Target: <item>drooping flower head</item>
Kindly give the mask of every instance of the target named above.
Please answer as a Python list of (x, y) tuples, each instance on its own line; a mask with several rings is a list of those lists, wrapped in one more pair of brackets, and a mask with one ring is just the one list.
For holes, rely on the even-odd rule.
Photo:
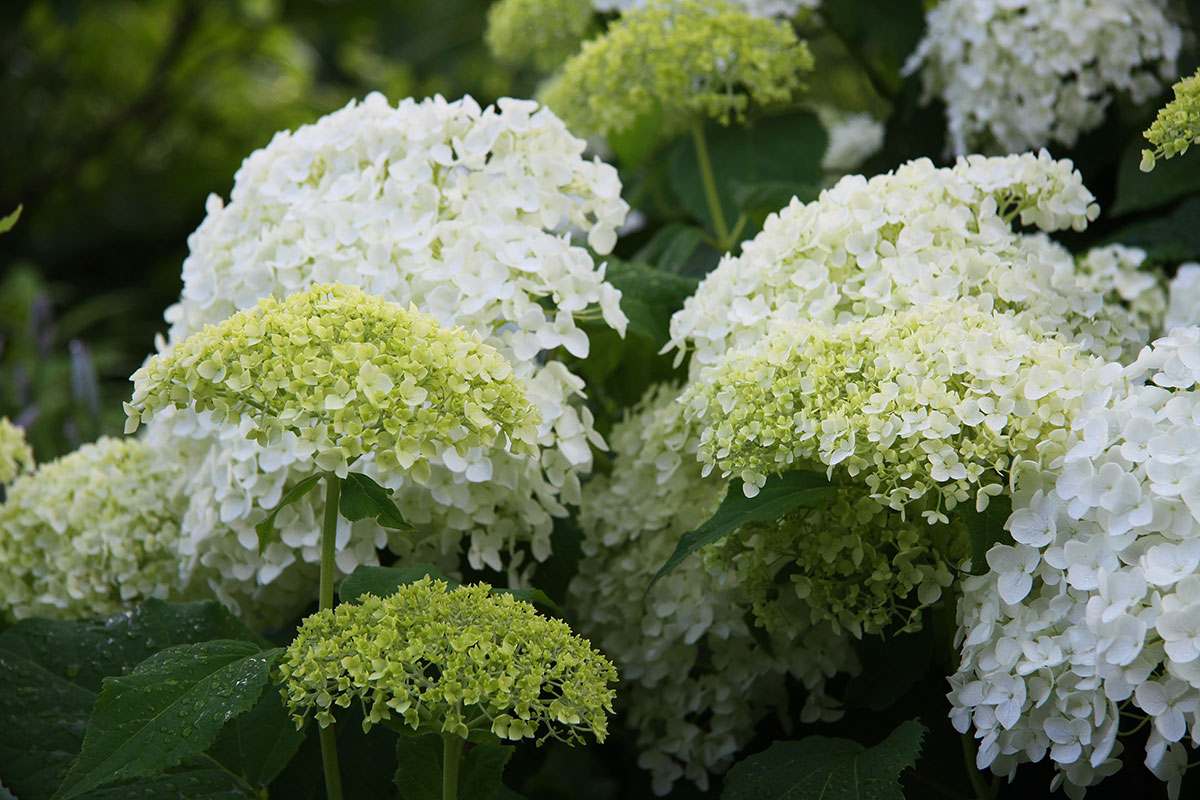
[(1149, 129), (1144, 132), (1144, 137), (1154, 146), (1154, 150), (1142, 150), (1141, 170), (1149, 173), (1154, 167), (1157, 159), (1167, 159), (1186, 153), (1191, 145), (1200, 142), (1200, 69), (1193, 75), (1182, 79), (1173, 86), (1174, 99), (1159, 111), (1155, 120)]
[(189, 560), (181, 551), (179, 521), (185, 501), (182, 491), (182, 474), (176, 465), (156, 457), (152, 448), (142, 441), (104, 437), (13, 481), (0, 508), (0, 612), (20, 617), (76, 618), (110, 613), (148, 598), (181, 599), (181, 589)]
[(725, 124), (742, 117), (751, 104), (766, 106), (788, 102), (801, 87), (800, 74), (813, 68), (810, 52), (786, 23), (755, 17), (726, 0), (652, 0), (642, 8), (630, 10), (612, 23), (606, 33), (585, 43), (579, 54), (570, 59), (544, 91), (542, 100), (564, 120), (579, 135), (604, 135), (628, 128), (640, 115), (661, 112), (663, 135), (677, 133), (695, 119), (711, 118)]
[(921, 70), (926, 96), (939, 96), (946, 105), (950, 148), (955, 152), (1017, 152), (1058, 142), (1072, 146), (1080, 134), (1099, 126), (1106, 108), (1118, 91), (1127, 91), (1138, 104), (1157, 93), (1161, 80), (1172, 77), (1183, 33), (1168, 13), (1168, 0), (1079, 0), (1070, 3), (1034, 2), (1027, 0), (941, 0), (926, 12), (926, 33), (904, 70)]
[(1000, 492), (1023, 462), (1043, 464), (1061, 454), (1067, 419), (1112, 377), (1112, 366), (1097, 357), (1086, 358), (1056, 337), (1035, 338), (1015, 319), (964, 301), (951, 305), (938, 301), (912, 310), (833, 325), (800, 321), (775, 323), (759, 346), (732, 351), (708, 371), (681, 397), (689, 415), (703, 425), (698, 456), (703, 463), (742, 478), (747, 496), (754, 496), (768, 474), (815, 463), (865, 483), (873, 499), (899, 512), (919, 512), (931, 521), (947, 521), (945, 512), (966, 501), (985, 509), (989, 497)]
[(12, 424), (7, 417), (0, 417), (0, 486), (9, 482), (19, 475), (32, 470), (34, 466), (34, 459), (32, 450), (25, 438), (23, 429)]
[(348, 707), (356, 698), (364, 705), (364, 729), (395, 716), (420, 733), (448, 733), (466, 739), (473, 730), (489, 731), (506, 740), (558, 738), (568, 742), (582, 741), (586, 732), (604, 741), (618, 673), (609, 661), (561, 621), (540, 616), (532, 606), (507, 594), (493, 594), (487, 583), (450, 588), (444, 581), (427, 578), (401, 587), (383, 599), (370, 595), (306, 617), (279, 667), (283, 696), (299, 728), (310, 711), (322, 727), (333, 723), (333, 706)]
[(577, 51), (581, 43), (595, 28), (595, 13), (590, 0), (496, 0), (488, 9), (485, 42), (492, 55), (504, 62), (516, 65), (529, 64), (544, 73), (550, 73)]
[(134, 396), (126, 406), (129, 434), (166, 406), (211, 413), (216, 421), (236, 426), (245, 418), (251, 419), (250, 437), (265, 445), (289, 436), (290, 447), (299, 460), (311, 459), (315, 468), (345, 476), (351, 464), (367, 456), (384, 469), (404, 469), (420, 483), (429, 479), (428, 458), (449, 449), (461, 454), (504, 438), (513, 452), (535, 454), (538, 419), (509, 363), (477, 334), (439, 326), (435, 319), (342, 284), (321, 285), (279, 301), (271, 297), (215, 326), (209, 326), (153, 358), (133, 376)]

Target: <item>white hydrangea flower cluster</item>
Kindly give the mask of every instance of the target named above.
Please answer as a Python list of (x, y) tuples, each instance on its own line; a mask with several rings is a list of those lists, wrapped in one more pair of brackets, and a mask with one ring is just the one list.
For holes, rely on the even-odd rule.
[[(595, 477), (584, 486), (581, 508), (584, 556), (570, 590), (572, 605), (586, 615), (577, 627), (619, 666), (623, 688), (617, 701), (626, 705), (621, 719), (638, 733), (639, 765), (652, 773), (656, 793), (665, 794), (676, 780), (684, 776), (706, 789), (709, 773), (723, 771), (753, 734), (757, 721), (786, 703), (785, 678), (790, 672), (810, 691), (803, 714), (808, 721), (836, 716), (832, 701), (823, 692), (827, 677), (858, 669), (849, 641), (827, 625), (813, 625), (806, 610), (798, 607), (771, 639), (773, 647), (765, 648), (746, 621), (751, 606), (730, 570), (718, 567), (709, 571), (699, 554), (692, 556), (653, 586), (643, 603), (641, 598), (657, 568), (669, 558), (680, 536), (712, 515), (725, 493), (725, 481), (702, 477), (695, 456), (698, 438), (684, 420), (676, 386), (660, 385), (651, 389), (633, 414), (614, 427), (611, 438), (615, 461), (611, 475)], [(787, 601), (800, 606), (793, 592)]]
[(1021, 761), (1039, 761), (1048, 754), (1073, 794), (1119, 769), (1121, 715), (1142, 712), (1152, 720), (1144, 763), (1176, 793), (1186, 761), (1184, 738), (1200, 744), (1200, 510), (1200, 328), (1178, 328), (1146, 349), (1125, 371), (1111, 398), (1073, 419), (1070, 449), (1051, 472), (1029, 476), (1018, 489), (1008, 527), (1015, 543), (993, 547), (987, 555), (989, 574), (967, 580), (960, 607), (961, 665), (951, 680), (952, 720), (961, 732), (973, 728), (979, 741), (978, 766), (1006, 775)]
[(74, 618), (107, 614), (150, 597), (178, 599), (190, 568), (187, 557), (180, 555), (180, 520), (185, 502), (181, 469), (158, 456), (141, 440), (104, 437), (16, 479), (8, 488), (5, 501), (0, 507), (0, 612), (20, 619), (28, 617)]
[(977, 297), (1000, 311), (1016, 311), (1034, 330), (1055, 331), (1089, 351), (1111, 360), (1133, 353), (1150, 337), (1149, 320), (1105, 299), (1141, 286), (1145, 292), (1162, 292), (1156, 285), (1141, 284), (1129, 276), (1129, 253), (1118, 258), (1118, 268), (1102, 269), (1099, 261), (1079, 268), (1070, 252), (1043, 234), (1014, 231), (1014, 222), (1048, 231), (1085, 228), (1100, 212), (1070, 160), (1054, 160), (1044, 151), (1038, 154), (960, 158), (952, 168), (936, 168), (927, 158), (909, 162), (891, 173), (874, 177), (846, 176), (808, 205), (797, 201), (767, 219), (763, 230), (735, 256), (726, 256), (671, 319), (669, 348), (677, 348), (679, 362), (692, 349), (692, 376), (730, 350), (751, 345), (762, 336), (770, 319), (805, 320), (828, 326), (927, 304), (935, 298)]
[(825, 104), (813, 108), (828, 134), (828, 144), (820, 166), (827, 172), (844, 173), (852, 171), (881, 149), (884, 141), (885, 125), (868, 112), (848, 112)]
[(5, 484), (22, 474), (32, 469), (34, 465), (34, 459), (32, 451), (25, 438), (23, 429), (15, 425), (6, 417), (0, 417), (0, 485)]
[(1127, 91), (1138, 104), (1158, 93), (1164, 80), (1172, 80), (1182, 41), (1181, 30), (1168, 12), (1168, 0), (1071, 0), (1062, 3), (1037, 0), (942, 0), (926, 12), (926, 34), (905, 66), (907, 74), (921, 70), (926, 97), (938, 96), (946, 105), (950, 148), (956, 153), (987, 151), (1015, 152), (1058, 142), (1073, 146), (1079, 135), (1098, 126), (1116, 92)]
[[(579, 478), (591, 468), (591, 445), (603, 446), (588, 411), (578, 405), (584, 382), (558, 362), (542, 357), (559, 347), (580, 358), (588, 353), (589, 341), (573, 314), (597, 303), (607, 324), (623, 333), (626, 322), (617, 291), (570, 232), (579, 232), (595, 252), (608, 253), (628, 210), (615, 168), (583, 157), (584, 145), (549, 111), (532, 102), (507, 99), (483, 110), (472, 100), (404, 100), (396, 107), (376, 93), (295, 132), (283, 132), (247, 159), (237, 174), (229, 204), (210, 196), (207, 217), (190, 239), (181, 301), (167, 311), (171, 344), (272, 294), (281, 298), (335, 280), (432, 315), (441, 324), (476, 331), (511, 362), (544, 420), (538, 431), (540, 464), (491, 447), (435, 454), (427, 487), (416, 486), (399, 470), (371, 475), (396, 492), (395, 500), (422, 535), (388, 533), (371, 523), (344, 524), (338, 536), (338, 570), (374, 562), (377, 546), (446, 564), (453, 561), (461, 539), (469, 539), (469, 559), (476, 567), (519, 568), (522, 554), (507, 558), (519, 542), (528, 542), (536, 559), (548, 556), (551, 518), (579, 498)], [(298, 580), (287, 574), (319, 559), (319, 525), (313, 525), (315, 494), (279, 514), (280, 539), (259, 557), (253, 526), (301, 474), (287, 448), (247, 446), (242, 428), (214, 424), (208, 416), (180, 412), (157, 415), (146, 433), (156, 450), (185, 453), (189, 503), (183, 524), (187, 546), (219, 576), (215, 589), (230, 598), (246, 590), (239, 581), (281, 585)], [(256, 590), (252, 603), (269, 602)]]
[(1169, 331), (1177, 327), (1200, 325), (1200, 263), (1188, 262), (1179, 266), (1169, 285), (1169, 295), (1162, 327), (1162, 331)]
[[(741, 7), (751, 16), (763, 18), (777, 17), (782, 18), (791, 18), (796, 16), (801, 9), (813, 9), (819, 6), (821, 0), (729, 0), (733, 4)], [(623, 13), (633, 9), (645, 7), (651, 0), (593, 0), (593, 7), (600, 12), (616, 12)]]

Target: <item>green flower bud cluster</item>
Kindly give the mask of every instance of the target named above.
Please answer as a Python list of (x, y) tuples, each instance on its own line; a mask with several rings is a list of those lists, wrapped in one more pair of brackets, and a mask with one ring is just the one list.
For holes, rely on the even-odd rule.
[[(952, 583), (955, 569), (970, 554), (966, 531), (956, 519), (947, 525), (929, 526), (918, 520), (906, 520), (857, 489), (839, 491), (818, 506), (796, 510), (775, 521), (747, 524), (704, 554), (710, 569), (732, 569), (752, 606), (757, 622), (773, 634), (782, 634), (796, 624), (789, 616), (807, 607), (813, 624), (827, 622), (856, 636), (887, 631), (920, 629), (922, 610), (939, 599), (944, 588)], [(789, 591), (805, 604), (784, 602)]]
[(150, 360), (133, 377), (136, 392), (126, 405), (128, 433), (167, 406), (213, 412), (215, 420), (236, 423), (250, 419), (249, 437), (265, 444), (289, 435), (297, 460), (312, 459), (317, 468), (346, 476), (350, 463), (372, 453), (381, 469), (405, 468), (418, 483), (429, 478), (429, 458), (451, 448), (462, 456), (472, 447), (489, 446), (503, 435), (514, 453), (534, 453), (539, 415), (529, 402), (509, 363), (476, 333), (440, 327), (434, 318), (341, 284), (317, 286), (278, 302), (272, 296), (214, 326), (210, 325)]
[(1154, 146), (1154, 150), (1143, 150), (1140, 168), (1143, 172), (1151, 172), (1158, 158), (1169, 159), (1177, 155), (1183, 155), (1193, 143), (1200, 143), (1200, 69), (1194, 75), (1184, 78), (1174, 85), (1174, 99), (1159, 111), (1154, 122), (1143, 135)]
[(682, 396), (689, 415), (703, 425), (699, 455), (702, 463), (742, 477), (748, 497), (755, 495), (769, 473), (784, 470), (796, 462), (816, 461), (864, 481), (872, 498), (897, 511), (919, 510), (931, 522), (948, 522), (945, 512), (973, 498), (981, 510), (1026, 460), (1044, 467), (1062, 452), (1070, 421), (1091, 389), (1099, 389), (1121, 371), (1119, 366), (1079, 354), (1079, 349), (1052, 336), (1035, 337), (1021, 321), (966, 300), (953, 304), (939, 300), (917, 309), (833, 325), (796, 321), (775, 323), (759, 345), (729, 352)]
[(19, 475), (33, 469), (34, 459), (32, 450), (25, 439), (23, 429), (12, 424), (7, 417), (0, 417), (0, 485), (8, 483)]
[(787, 103), (801, 87), (800, 73), (811, 70), (814, 62), (808, 49), (786, 22), (752, 17), (743, 9), (723, 0), (652, 0), (643, 8), (630, 10), (613, 23), (605, 34), (587, 42), (542, 93), (542, 101), (559, 115), (576, 135), (603, 135), (626, 130), (639, 116), (662, 111), (660, 127), (667, 136), (680, 131), (696, 118), (713, 118), (725, 124), (742, 118), (751, 102), (761, 106)]
[(489, 7), (484, 38), (489, 51), (499, 60), (517, 66), (528, 64), (545, 73), (550, 73), (577, 52), (582, 41), (590, 36), (595, 28), (595, 15), (591, 0), (498, 0)]
[(181, 554), (179, 522), (184, 506), (180, 472), (169, 460), (157, 458), (149, 445), (139, 440), (104, 437), (60, 459), (42, 464), (35, 472), (17, 477), (7, 488), (7, 496), (0, 508), (0, 610), (19, 619), (27, 617), (74, 618), (107, 614), (151, 597), (179, 599), (187, 567)]
[(364, 730), (395, 716), (420, 733), (450, 733), (466, 740), (473, 732), (487, 731), (506, 740), (555, 737), (573, 743), (590, 731), (601, 741), (605, 738), (617, 674), (613, 664), (561, 621), (540, 616), (532, 605), (479, 584), (452, 589), (444, 582), (426, 577), (385, 598), (366, 595), (356, 602), (321, 611), (305, 619), (279, 668), (283, 697), (299, 728), (311, 710), (322, 728), (334, 723), (333, 706), (348, 707), (356, 697), (364, 705)]

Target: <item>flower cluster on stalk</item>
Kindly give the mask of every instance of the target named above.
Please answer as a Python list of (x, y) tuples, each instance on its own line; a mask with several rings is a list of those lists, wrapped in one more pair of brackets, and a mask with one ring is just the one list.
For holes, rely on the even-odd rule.
[(1143, 150), (1140, 168), (1147, 172), (1152, 170), (1157, 159), (1167, 159), (1186, 153), (1192, 144), (1200, 142), (1200, 69), (1194, 75), (1184, 78), (1173, 86), (1174, 98), (1160, 110), (1150, 128), (1145, 131), (1144, 136), (1154, 146), (1154, 150)]

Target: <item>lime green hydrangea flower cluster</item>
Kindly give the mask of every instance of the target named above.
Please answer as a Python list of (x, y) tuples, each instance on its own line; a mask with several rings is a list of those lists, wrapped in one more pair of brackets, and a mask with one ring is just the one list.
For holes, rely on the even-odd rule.
[(484, 39), (489, 50), (498, 60), (518, 66), (528, 64), (545, 73), (551, 73), (578, 50), (582, 41), (590, 36), (595, 28), (595, 15), (591, 0), (498, 0), (489, 7)]
[(25, 439), (23, 429), (12, 424), (8, 417), (0, 417), (0, 485), (6, 484), (22, 473), (30, 471), (34, 465), (34, 459), (32, 450)]
[[(956, 568), (970, 555), (966, 531), (956, 519), (945, 525), (929, 526), (918, 520), (904, 519), (858, 489), (842, 489), (818, 506), (795, 511), (775, 521), (748, 524), (704, 553), (708, 569), (733, 570), (754, 611), (756, 621), (769, 632), (781, 634), (796, 624), (791, 616), (807, 607), (813, 624), (828, 623), (857, 637), (887, 631), (920, 629), (923, 609), (941, 598), (943, 589), (952, 583)], [(785, 601), (787, 592), (793, 592), (803, 605)]]
[(435, 319), (342, 284), (320, 285), (277, 302), (272, 296), (214, 326), (209, 326), (153, 358), (133, 376), (135, 387), (132, 403), (126, 403), (128, 433), (165, 407), (192, 408), (236, 424), (246, 417), (254, 421), (249, 436), (264, 444), (290, 435), (295, 456), (344, 478), (355, 460), (371, 454), (382, 469), (403, 468), (420, 483), (429, 476), (429, 458), (451, 448), (461, 456), (473, 447), (489, 445), (505, 436), (513, 453), (535, 453), (538, 417), (506, 360), (477, 334), (439, 326)]
[(573, 743), (590, 731), (600, 742), (605, 738), (617, 674), (612, 664), (562, 622), (540, 616), (532, 605), (505, 594), (493, 594), (487, 583), (450, 588), (446, 582), (426, 577), (383, 599), (372, 595), (306, 617), (279, 667), (283, 696), (299, 728), (310, 710), (323, 728), (333, 722), (332, 706), (348, 707), (356, 697), (364, 705), (364, 729), (396, 715), (420, 733), (447, 733), (466, 739), (475, 731), (486, 731), (508, 740), (555, 737)]
[(663, 134), (677, 133), (697, 118), (713, 118), (724, 124), (743, 116), (751, 102), (763, 106), (787, 103), (801, 87), (800, 74), (813, 68), (811, 53), (786, 22), (752, 17), (743, 9), (723, 0), (653, 0), (643, 8), (630, 10), (613, 23), (605, 34), (587, 42), (543, 92), (541, 100), (558, 114), (576, 135), (603, 135), (627, 129), (639, 116), (661, 110)]
[(112, 613), (125, 606), (153, 597), (163, 599), (184, 599), (181, 590), (190, 569), (182, 552), (179, 522), (184, 504), (181, 471), (168, 460), (157, 458), (152, 448), (141, 440), (104, 437), (60, 459), (42, 464), (35, 472), (19, 476), (9, 487), (0, 511), (0, 611), (19, 619), (28, 617), (73, 618)]
[(1088, 392), (1115, 378), (1121, 369), (1052, 336), (1034, 337), (1022, 321), (965, 300), (953, 305), (941, 300), (917, 309), (831, 326), (803, 321), (773, 324), (760, 346), (731, 351), (682, 396), (690, 415), (703, 425), (699, 456), (706, 465), (743, 477), (747, 496), (754, 496), (767, 474), (814, 461), (861, 478), (879, 503), (901, 512), (919, 510), (931, 522), (948, 522), (944, 512), (973, 497), (981, 510), (1026, 460), (1042, 466), (1062, 453), (1071, 418), (1085, 401)]
[(1174, 99), (1159, 111), (1154, 122), (1143, 136), (1154, 146), (1154, 150), (1143, 150), (1140, 168), (1143, 172), (1151, 172), (1158, 158), (1167, 159), (1186, 153), (1191, 145), (1200, 142), (1200, 69), (1194, 75), (1184, 78), (1173, 86)]

